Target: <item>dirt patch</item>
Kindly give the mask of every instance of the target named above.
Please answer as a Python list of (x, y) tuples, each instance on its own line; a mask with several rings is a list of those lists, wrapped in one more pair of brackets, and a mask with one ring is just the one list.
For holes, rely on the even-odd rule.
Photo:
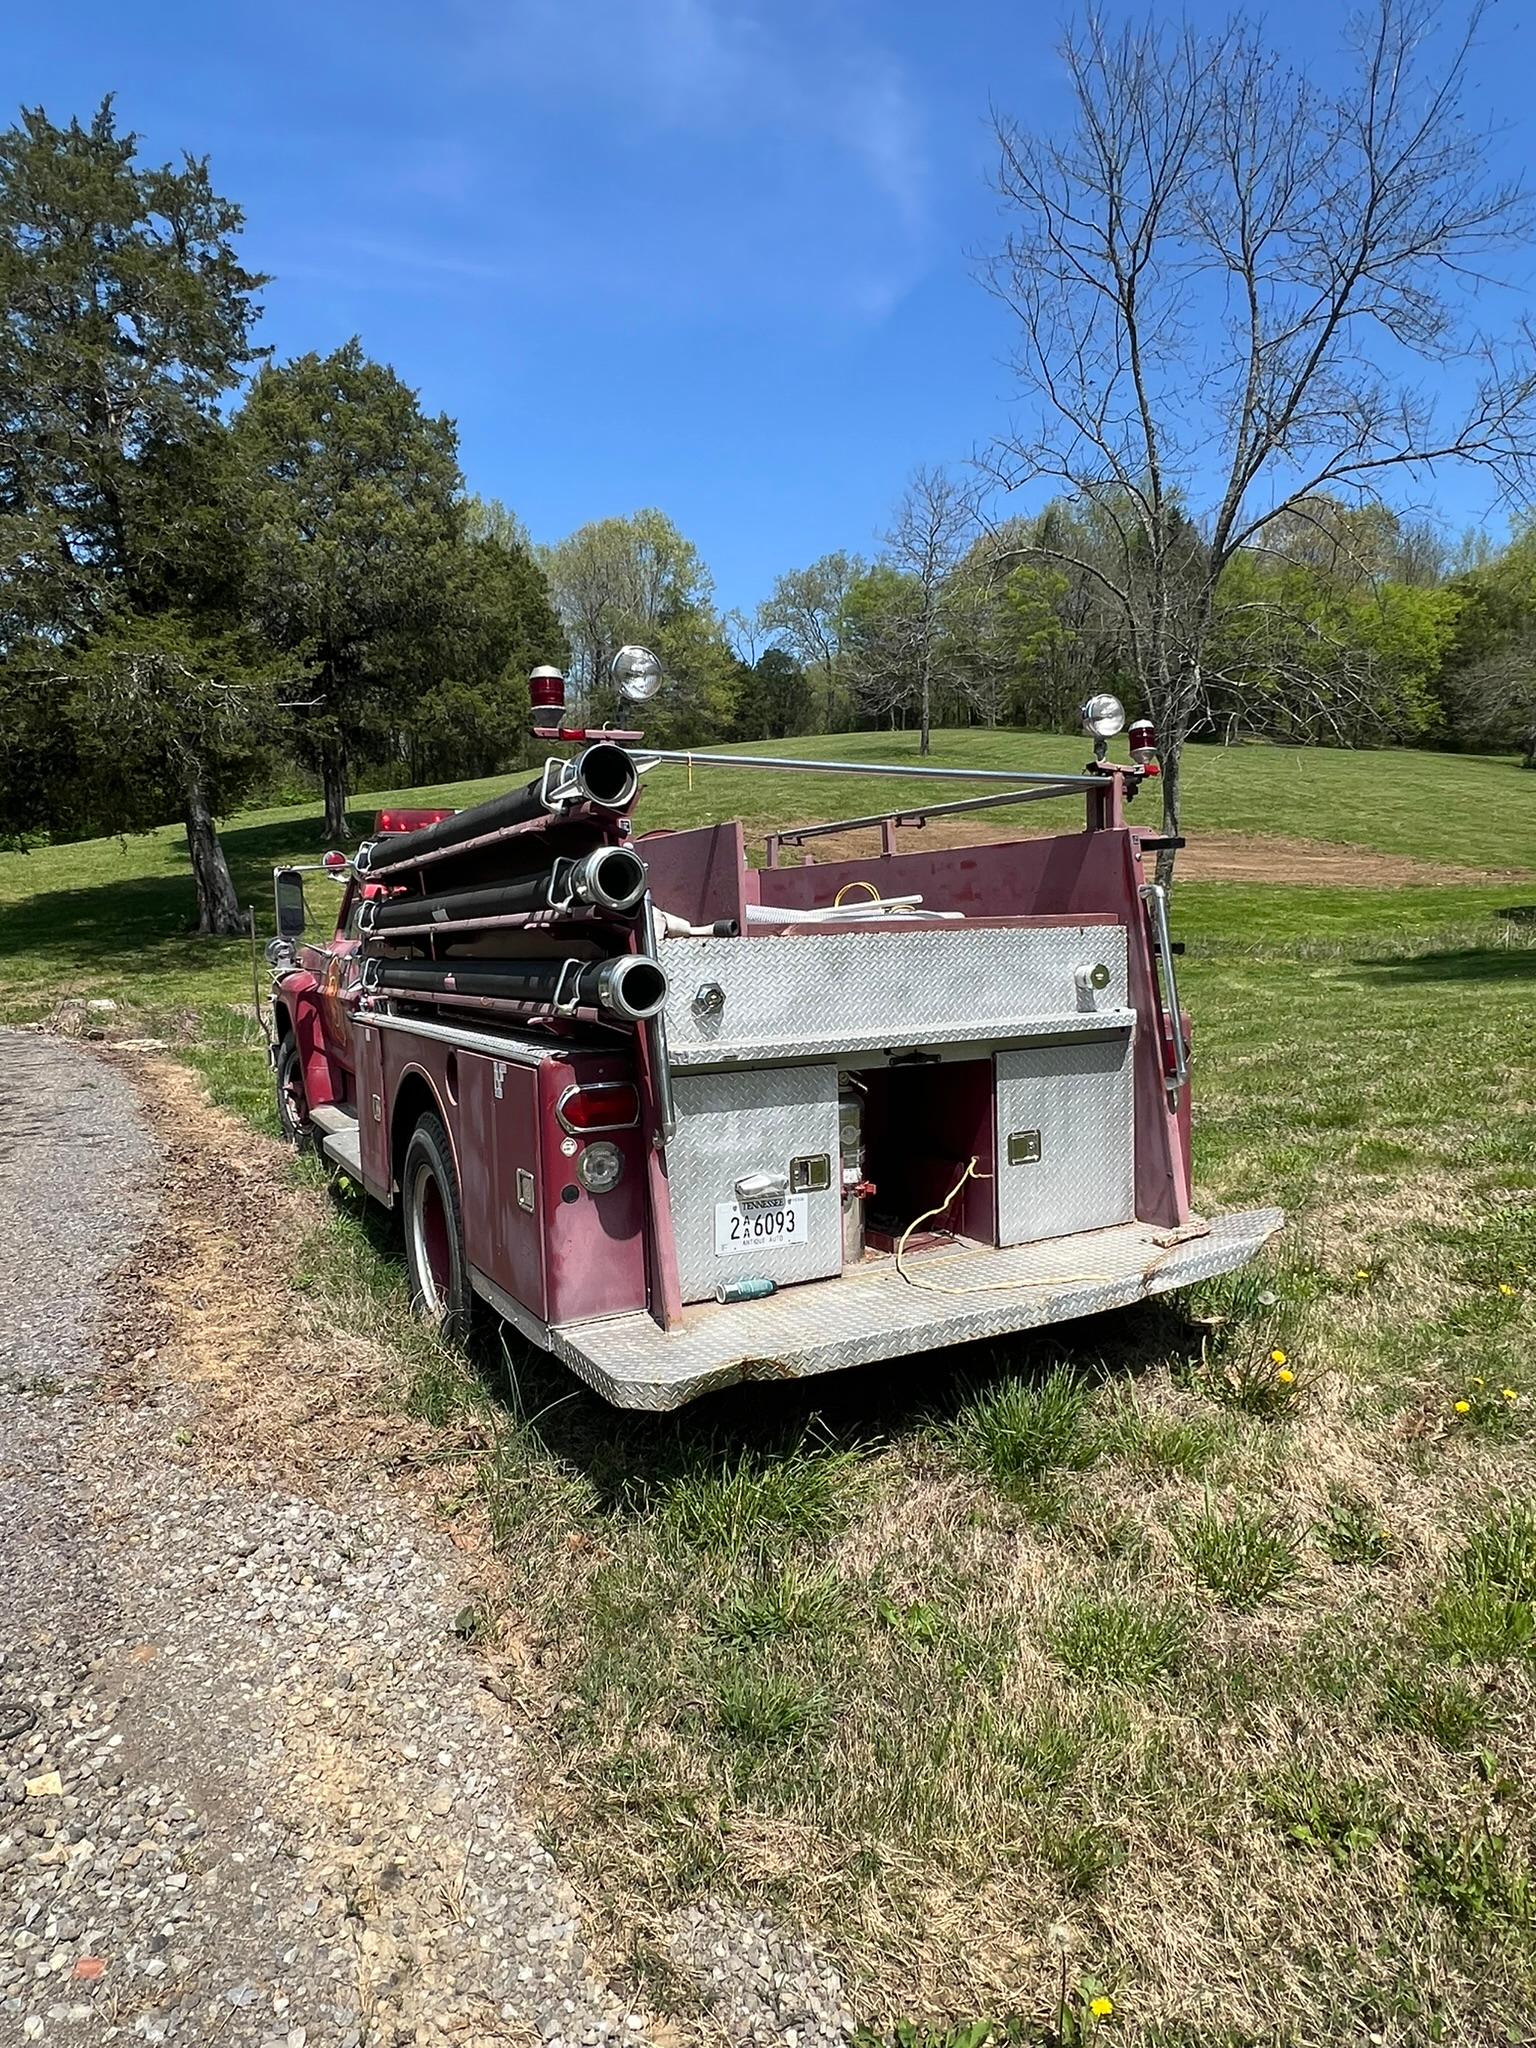
[[(1429, 861), (1369, 849), (1296, 838), (1206, 832), (1193, 835), (1178, 858), (1177, 870), (1180, 880), (1283, 884), (1293, 886), (1385, 888), (1419, 885), (1468, 885), (1514, 878), (1520, 870), (1492, 871)], [(936, 851), (985, 842), (1047, 836), (1044, 831), (1022, 830), (1018, 822), (998, 823), (983, 814), (960, 818), (938, 818), (921, 827), (902, 828), (898, 834), (898, 852)], [(874, 858), (881, 852), (880, 832), (869, 828), (812, 844), (818, 862)]]
[(364, 1472), (400, 1475), (442, 1453), (442, 1436), (385, 1405), (381, 1397), (400, 1365), (377, 1345), (307, 1306), (291, 1277), (305, 1266), (307, 1241), (324, 1220), (324, 1204), (292, 1178), (290, 1153), (208, 1102), (197, 1075), (177, 1062), (104, 1048), (102, 1056), (128, 1073), (138, 1086), (144, 1118), (165, 1152), (165, 1197), (158, 1225), (114, 1276), (103, 1339), (107, 1396), (135, 1406), (168, 1382), (194, 1391), (199, 1401), (199, 1456), (315, 1493), (318, 1482)]

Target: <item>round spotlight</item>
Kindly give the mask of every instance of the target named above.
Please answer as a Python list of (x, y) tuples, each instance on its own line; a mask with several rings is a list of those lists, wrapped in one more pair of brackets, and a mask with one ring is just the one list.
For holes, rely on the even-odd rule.
[(588, 1193), (599, 1194), (611, 1190), (620, 1180), (623, 1170), (623, 1156), (618, 1146), (605, 1140), (587, 1144), (576, 1163), (576, 1175)]
[(610, 674), (621, 696), (631, 701), (642, 702), (654, 696), (661, 686), (662, 672), (660, 661), (650, 650), (638, 645), (625, 645), (620, 648), (612, 659)]
[(1096, 738), (1109, 739), (1119, 734), (1126, 725), (1126, 714), (1123, 704), (1113, 694), (1101, 693), (1093, 696), (1083, 705), (1080, 714), (1085, 732)]

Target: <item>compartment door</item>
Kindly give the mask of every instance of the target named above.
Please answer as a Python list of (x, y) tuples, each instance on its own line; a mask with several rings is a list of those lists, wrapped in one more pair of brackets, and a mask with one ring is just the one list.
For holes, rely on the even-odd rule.
[(996, 1054), (996, 1182), (999, 1245), (1010, 1246), (1123, 1223), (1134, 1219), (1134, 1113), (1131, 1033), (1124, 1031), (1100, 1037), (1043, 1044)]
[[(718, 1283), (752, 1277), (768, 1277), (781, 1285), (839, 1273), (842, 1242), (837, 1069), (829, 1064), (676, 1076), (678, 1130), (668, 1149), (668, 1172), (682, 1301), (711, 1299)], [(759, 1205), (738, 1199), (737, 1183), (760, 1175), (788, 1179), (799, 1161), (799, 1178), (820, 1182), (789, 1193), (794, 1229), (760, 1228), (753, 1214)], [(776, 1203), (761, 1204), (765, 1226)]]

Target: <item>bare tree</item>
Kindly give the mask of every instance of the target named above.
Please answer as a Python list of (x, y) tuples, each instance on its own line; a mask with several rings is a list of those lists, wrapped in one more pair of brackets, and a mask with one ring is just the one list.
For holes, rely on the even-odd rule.
[(989, 280), (1017, 317), (1016, 366), (1027, 414), (994, 448), (992, 471), (1008, 487), (1040, 479), (1092, 504), (1116, 537), (1110, 562), (1037, 541), (1034, 555), (1093, 576), (1118, 615), (1131, 669), (1161, 733), (1165, 831), (1178, 832), (1182, 748), (1200, 701), (1217, 586), (1232, 557), (1298, 503), (1327, 493), (1369, 503), (1399, 479), (1462, 460), (1488, 467), (1509, 492), (1521, 491), (1531, 471), (1536, 382), (1527, 330), (1497, 342), (1473, 318), (1493, 259), (1524, 236), (1530, 215), (1525, 190), (1488, 177), (1484, 137), (1467, 117), (1468, 60), (1482, 5), (1444, 40), (1436, 0), (1374, 0), (1349, 29), (1350, 78), (1336, 93), (1286, 69), (1255, 26), (1240, 20), (1213, 36), (1151, 22), (1113, 36), (1092, 19), (1062, 47), (1075, 114), (1066, 134), (1045, 137), (998, 118), (999, 190), (1013, 223)]
[(896, 609), (889, 644), (905, 698), (917, 707), (922, 755), (930, 752), (935, 685), (945, 676), (944, 649), (959, 622), (956, 614), (970, 588), (957, 573), (976, 537), (977, 520), (974, 493), (943, 468), (922, 467), (912, 474), (885, 540), (884, 560), (903, 580), (907, 600)]

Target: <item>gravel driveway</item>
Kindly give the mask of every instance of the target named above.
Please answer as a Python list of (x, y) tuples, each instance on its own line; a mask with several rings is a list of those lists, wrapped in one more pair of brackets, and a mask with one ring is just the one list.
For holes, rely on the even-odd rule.
[(517, 1731), (477, 1688), (473, 1664), (452, 1645), (453, 1553), (438, 1553), (384, 1489), (362, 1488), (344, 1511), (206, 1470), (177, 1449), (197, 1412), (191, 1395), (172, 1386), (137, 1404), (105, 1398), (93, 1332), (107, 1273), (156, 1218), (163, 1166), (123, 1074), (76, 1047), (29, 1033), (0, 1036), (0, 2042), (198, 2042), (336, 2048), (341, 2044), (645, 2041), (651, 2023), (614, 1998), (585, 1956), (576, 1903), (533, 1835), (520, 1794)]

